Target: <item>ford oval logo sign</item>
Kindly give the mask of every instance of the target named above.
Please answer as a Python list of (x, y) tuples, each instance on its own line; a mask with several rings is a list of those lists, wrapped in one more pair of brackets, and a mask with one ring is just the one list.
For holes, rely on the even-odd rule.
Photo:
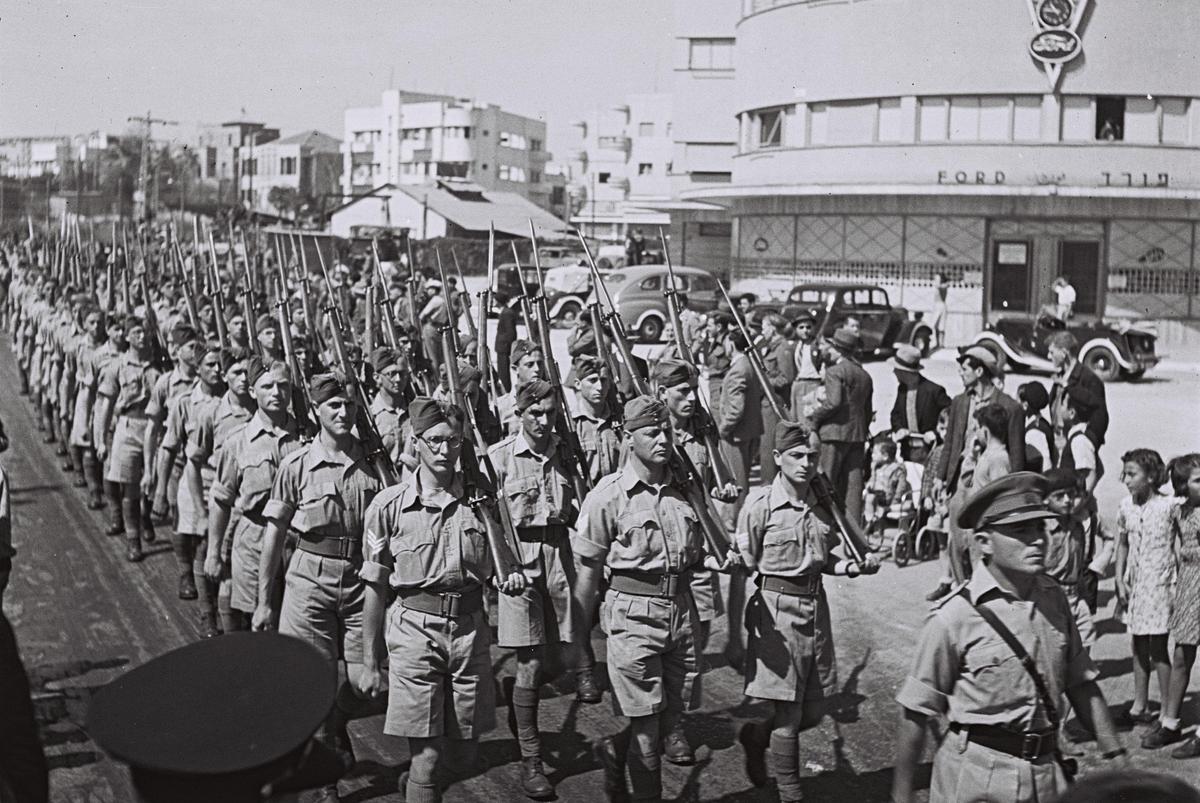
[(1055, 30), (1045, 30), (1039, 33), (1031, 40), (1029, 48), (1031, 53), (1034, 58), (1046, 64), (1063, 64), (1075, 58), (1081, 50), (1081, 41), (1075, 33), (1068, 30), (1059, 29)]

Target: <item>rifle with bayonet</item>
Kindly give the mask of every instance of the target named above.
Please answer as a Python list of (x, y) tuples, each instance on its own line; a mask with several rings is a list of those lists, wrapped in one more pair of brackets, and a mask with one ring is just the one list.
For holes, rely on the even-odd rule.
[(455, 294), (456, 299), (461, 298), (469, 334), (472, 339), (478, 340), (479, 335), (479, 331), (472, 316), (472, 303), (470, 299), (470, 294), (467, 289), (465, 278), (453, 247), (450, 249), (458, 280), (460, 289)]
[(531, 342), (537, 340), (537, 334), (535, 329), (531, 302), (520, 259), (515, 241), (511, 241), (511, 245), (514, 258), (516, 272), (521, 290), (521, 294), (519, 298), (522, 318), (527, 332), (527, 337)]
[[(730, 549), (730, 541), (726, 530), (709, 494), (702, 477), (685, 450), (678, 447), (672, 434), (668, 439), (669, 467), (685, 496), (698, 516), (709, 553), (722, 559)], [(607, 311), (604, 316), (611, 339), (616, 346), (618, 355), (628, 368), (633, 386), (638, 395), (651, 395), (648, 383), (635, 368), (631, 348), (625, 334), (623, 322), (612, 299), (607, 290), (586, 241), (580, 232), (579, 237), (597, 289), (597, 298), (602, 299)]]
[(410, 359), (412, 375), (416, 378), (423, 392), (430, 395), (437, 384), (437, 377), (433, 374), (432, 355), (425, 354), (424, 344), (422, 334), (423, 328), (416, 299), (417, 269), (410, 237), (406, 243), (409, 273), (405, 283), (406, 304), (409, 314), (411, 352)]
[[(842, 502), (838, 500), (832, 481), (818, 469), (811, 484), (818, 501), (833, 517), (837, 525), (840, 539), (847, 558), (857, 563), (864, 572), (869, 571), (864, 559), (870, 551), (867, 541), (860, 527), (846, 516)], [(730, 308), (732, 315), (748, 345), (746, 353), (753, 371), (773, 412), (781, 422), (789, 422), (790, 418), (782, 408), (769, 383), (761, 355), (754, 346), (748, 329), (723, 284), (718, 279), (718, 285)]]
[(294, 417), (303, 436), (310, 437), (315, 434), (316, 429), (312, 403), (309, 393), (306, 375), (296, 353), (295, 346), (292, 336), (292, 321), (287, 288), (286, 275), (283, 264), (278, 263), (278, 288), (276, 300), (276, 311), (285, 358), (291, 375), (292, 405)]
[[(518, 551), (513, 546), (517, 540), (506, 499), (500, 491), (499, 476), (488, 453), (486, 444), (478, 426), (472, 401), (466, 396), (460, 380), (456, 361), (448, 358), (446, 365), (449, 392), (454, 404), (463, 411), (468, 432), (464, 433), (460, 462), (467, 488), (471, 493), (470, 503), (484, 522), (497, 581), (501, 583), (513, 572), (521, 572), (521, 563), (516, 557)], [(448, 324), (442, 330), (442, 348), (448, 353), (454, 348)], [(494, 504), (499, 514), (499, 522), (491, 511), (490, 504)], [(480, 470), (481, 465), (486, 473), (486, 481)]]
[(398, 472), (384, 445), (378, 427), (370, 408), (370, 401), (350, 358), (343, 335), (346, 324), (342, 311), (339, 307), (328, 272), (321, 257), (321, 266), (326, 288), (329, 293), (326, 309), (335, 361), (344, 381), (347, 385), (356, 407), (356, 424), (359, 436), (364, 442), (369, 460), (386, 486), (398, 483)]
[[(699, 377), (699, 369), (683, 331), (680, 305), (676, 278), (664, 234), (660, 227), (659, 234), (669, 278), (663, 289), (672, 326), (675, 343), (681, 360), (689, 365), (695, 376)], [(732, 473), (726, 464), (720, 449), (719, 439), (715, 422), (710, 409), (697, 391), (694, 395), (702, 413), (700, 431), (714, 476), (715, 484), (719, 489), (733, 483)]]
[[(537, 288), (537, 294), (531, 303), (536, 320), (538, 340), (542, 354), (546, 380), (553, 386), (558, 413), (554, 425), (576, 463), (565, 467), (569, 474), (578, 499), (582, 500), (591, 486), (590, 466), (580, 440), (576, 422), (573, 418), (565, 396), (565, 390), (558, 366), (553, 354), (548, 314), (533, 222), (529, 221), (530, 237)], [(518, 264), (518, 274), (522, 270)]]

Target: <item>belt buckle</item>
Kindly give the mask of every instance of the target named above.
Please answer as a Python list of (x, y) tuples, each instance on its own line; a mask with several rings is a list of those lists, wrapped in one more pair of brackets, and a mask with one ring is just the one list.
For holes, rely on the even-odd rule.
[(338, 556), (340, 559), (347, 560), (351, 559), (353, 551), (354, 540), (348, 538), (339, 539)]
[(679, 575), (670, 573), (666, 573), (659, 585), (660, 590), (666, 598), (672, 598), (676, 595)]
[(458, 592), (445, 592), (440, 595), (440, 611), (442, 616), (448, 618), (454, 618), (458, 616), (459, 603), (462, 595)]
[(1045, 735), (1040, 733), (1024, 733), (1022, 737), (1021, 753), (1020, 758), (1027, 761), (1031, 761), (1037, 758), (1041, 755), (1043, 742)]

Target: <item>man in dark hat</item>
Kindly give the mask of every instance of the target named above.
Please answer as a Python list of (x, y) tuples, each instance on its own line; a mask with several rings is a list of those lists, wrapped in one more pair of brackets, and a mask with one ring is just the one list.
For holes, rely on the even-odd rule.
[[(784, 412), (788, 412), (793, 381), (795, 377), (794, 348), (789, 336), (789, 326), (787, 320), (777, 313), (770, 313), (762, 318), (762, 336), (756, 345), (762, 355), (764, 371), (770, 387), (765, 391), (773, 394), (777, 402)], [(773, 459), (773, 444), (768, 436), (760, 439), (758, 458), (762, 483), (768, 483), (775, 477), (776, 465)], [(764, 394), (760, 408), (765, 432), (772, 432), (780, 421)]]
[(745, 696), (774, 702), (774, 714), (770, 721), (744, 724), (738, 737), (745, 749), (747, 773), (756, 787), (765, 785), (768, 774), (776, 779), (781, 803), (797, 803), (801, 800), (798, 732), (816, 725), (823, 716), (825, 701), (838, 692), (834, 651), (828, 605), (821, 581), (822, 574), (857, 576), (860, 572), (877, 570), (878, 562), (870, 555), (862, 566), (851, 559), (834, 557), (832, 550), (840, 541), (829, 511), (819, 507), (809, 484), (816, 474), (819, 444), (806, 423), (783, 421), (774, 431), (771, 451), (780, 471), (770, 484), (753, 488), (738, 519), (739, 550), (749, 569), (757, 572), (755, 593), (747, 607), (748, 640)]
[(580, 354), (573, 359), (572, 368), (575, 408), (572, 417), (576, 423), (576, 429), (590, 468), (589, 485), (593, 485), (602, 477), (616, 470), (619, 461), (620, 441), (615, 422), (615, 412), (609, 408), (611, 400), (611, 378), (602, 360), (593, 354)]
[(338, 756), (310, 740), (333, 703), (334, 686), (321, 655), (298, 640), (274, 634), (238, 634), (181, 647), (124, 674), (101, 689), (90, 702), (87, 728), (94, 741), (114, 758), (128, 765), (136, 802), (143, 803), (241, 803), (294, 800), (293, 792), (335, 781), (347, 768)]
[(282, 361), (286, 359), (279, 330), (278, 321), (276, 316), (264, 313), (256, 319), (257, 351), (263, 359), (269, 361)]
[(516, 402), (517, 392), (522, 386), (542, 377), (542, 350), (535, 342), (521, 339), (512, 345), (510, 356), (510, 363), (513, 373), (513, 379), (510, 392), (496, 398), (496, 409), (504, 434), (510, 435), (517, 431), (520, 425), (520, 417)]
[[(255, 356), (246, 363), (246, 380), (255, 399), (255, 412), (245, 424), (232, 429), (227, 433), (215, 455), (215, 470), (211, 474), (210, 511), (207, 552), (227, 564), (230, 578), (229, 615), (223, 626), (237, 630), (249, 629), (252, 617), (258, 609), (260, 559), (266, 525), (263, 509), (283, 457), (300, 446), (296, 423), (287, 410), (291, 395), (290, 375), (285, 364), (277, 361), (266, 362)], [(200, 461), (205, 454), (193, 452), (193, 460)], [(234, 510), (237, 514), (230, 532), (229, 525)]]
[[(498, 641), (500, 647), (517, 649), (515, 686), (507, 696), (523, 763), (521, 778), (523, 791), (533, 799), (550, 799), (555, 792), (543, 769), (538, 721), (538, 689), (543, 679), (538, 677), (544, 662), (564, 652), (561, 645), (570, 645), (579, 626), (580, 611), (571, 604), (571, 579), (575, 568), (568, 537), (579, 507), (568, 472), (566, 447), (554, 432), (558, 411), (554, 398), (555, 388), (543, 379), (534, 379), (515, 390), (515, 407), (519, 416), (519, 430), (502, 440), (489, 450), (518, 540), (518, 558), (530, 583), (520, 596), (502, 596), (499, 601)], [(564, 662), (591, 676), (586, 660), (570, 660)]]
[[(1044, 505), (1047, 486), (1041, 475), (1018, 471), (977, 490), (961, 510), (957, 524), (977, 541), (982, 561), (972, 578), (941, 602), (925, 626), (911, 671), (896, 697), (903, 709), (899, 725), (892, 799), (900, 803), (912, 800), (916, 767), (922, 759), (929, 717), (947, 717), (950, 729), (934, 757), (929, 799), (933, 803), (967, 800), (1003, 800), (1023, 803), (1053, 799), (1067, 788), (1058, 748), (1057, 717), (1046, 705), (1058, 706), (1064, 692), (1084, 726), (1096, 734), (1100, 757), (1108, 762), (1126, 755), (1096, 680), (1099, 673), (1083, 645), (1070, 605), (1055, 581), (1046, 575), (1047, 541), (1044, 525), (1053, 515)], [(999, 628), (1003, 628), (1029, 655), (1045, 689), (1043, 694)], [(1009, 779), (997, 789), (997, 779)]]
[[(363, 556), (362, 539), (365, 508), (383, 486), (354, 432), (356, 406), (343, 380), (333, 374), (319, 374), (310, 381), (310, 396), (320, 428), (312, 442), (284, 456), (261, 514), (266, 523), (259, 569), (258, 608), (253, 616), (255, 628), (270, 628), (278, 609), (279, 632), (308, 641), (324, 655), (333, 675), (338, 661), (345, 661), (347, 680), (339, 689), (334, 709), (321, 734), (328, 744), (352, 755), (347, 722), (363, 708), (355, 688), (363, 688), (362, 618), (365, 583), (358, 575)], [(284, 540), (290, 528), (298, 532), (300, 542), (286, 569), (285, 592), (279, 609), (275, 608), (273, 594), (281, 569)], [(323, 801), (338, 800), (336, 785), (323, 789)]]
[(826, 343), (824, 385), (825, 399), (813, 412), (810, 419), (821, 440), (820, 468), (832, 482), (850, 520), (862, 525), (865, 449), (872, 414), (873, 381), (857, 360), (860, 337), (849, 329), (839, 328)]
[[(153, 364), (153, 344), (142, 320), (130, 317), (127, 324), (128, 351), (107, 366), (97, 388), (98, 398), (94, 415), (93, 433), (99, 456), (107, 459), (106, 481), (112, 482), (119, 493), (119, 500), (114, 517), (106, 531), (110, 535), (125, 534), (127, 561), (136, 562), (143, 560), (142, 537), (149, 523), (142, 510), (142, 478), (151, 472), (146, 465), (150, 457), (145, 454), (146, 431), (149, 420), (147, 410), (151, 394), (162, 371)], [(107, 436), (110, 424), (115, 419), (110, 448)]]
[[(674, 729), (674, 720), (699, 703), (700, 683), (699, 623), (692, 595), (691, 572), (703, 563), (715, 571), (728, 568), (729, 555), (709, 556), (692, 507), (672, 483), (668, 464), (671, 438), (667, 408), (660, 400), (640, 395), (626, 403), (623, 417), (629, 453), (621, 469), (601, 480), (586, 497), (571, 543), (580, 564), (573, 588), (578, 609), (591, 611), (606, 566), (611, 575), (601, 610), (601, 625), (607, 636), (608, 670), (616, 707), (630, 722), (630, 729), (619, 736), (601, 740), (596, 748), (605, 770), (605, 791), (610, 800), (624, 798), (626, 766), (635, 800), (658, 800), (661, 796), (661, 739)], [(580, 630), (576, 638), (589, 637)]]
[[(366, 511), (363, 560), (360, 575), (367, 585), (364, 607), (364, 693), (389, 691), (384, 733), (409, 739), (410, 770), (400, 778), (406, 803), (435, 803), (442, 798), (435, 774), (449, 745), (476, 748), (480, 735), (494, 725), (494, 682), (489, 650), (491, 641), (485, 602), (485, 585), (494, 573), (484, 516), (490, 516), (464, 484), (460, 463), (465, 421), (459, 407), (423, 396), (410, 403), (408, 417), (416, 444), (417, 470), (378, 494)], [(521, 593), (526, 578), (514, 570), (498, 586), (506, 594)], [(474, 766), (473, 756), (452, 761), (451, 766)], [(387, 643), (387, 673), (377, 647)]]
[(913, 454), (915, 446), (921, 451), (926, 451), (936, 440), (935, 432), (939, 413), (950, 405), (951, 400), (945, 388), (922, 374), (921, 352), (917, 347), (907, 344), (901, 344), (896, 347), (892, 368), (898, 382), (897, 396), (892, 408), (890, 421), (893, 437), (900, 445), (901, 457), (905, 460), (915, 460)]
[[(763, 422), (761, 413), (764, 391), (754, 374), (747, 353), (751, 346), (741, 331), (729, 333), (726, 339), (727, 348), (732, 357), (731, 365), (722, 383), (720, 412), (716, 416), (718, 431), (722, 441), (722, 449), (739, 488), (745, 492), (749, 487), (749, 474), (758, 451), (759, 440), (763, 433)], [(731, 530), (740, 505), (736, 504), (726, 512), (726, 525)]]
[(378, 389), (371, 405), (371, 413), (376, 423), (384, 446), (393, 461), (398, 460), (408, 438), (408, 415), (404, 392), (409, 383), (407, 358), (398, 351), (384, 345), (375, 349), (369, 356)]
[(716, 310), (706, 313), (705, 326), (695, 352), (696, 359), (701, 371), (701, 378), (708, 395), (709, 410), (715, 419), (720, 417), (721, 389), (724, 378), (730, 367), (732, 360), (726, 339), (732, 319), (727, 312)]

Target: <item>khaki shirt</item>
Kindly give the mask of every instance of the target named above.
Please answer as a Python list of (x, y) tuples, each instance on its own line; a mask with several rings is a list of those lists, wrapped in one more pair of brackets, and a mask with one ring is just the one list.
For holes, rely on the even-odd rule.
[(503, 432), (507, 435), (517, 432), (520, 428), (520, 414), (516, 408), (515, 390), (496, 398), (496, 410)]
[(590, 475), (590, 485), (618, 468), (620, 461), (621, 440), (612, 421), (608, 419), (595, 417), (579, 409), (572, 417), (575, 422), (580, 444), (585, 453)]
[(356, 442), (350, 455), (328, 450), (319, 438), (284, 457), (279, 467), (270, 496), (263, 509), (263, 516), (272, 519), (290, 519), (290, 527), (303, 534), (360, 540), (362, 534), (366, 508), (384, 486), (367, 461), (361, 445)]
[(211, 411), (218, 405), (221, 396), (207, 393), (199, 382), (189, 392), (169, 402), (169, 409), (166, 421), (165, 431), (160, 448), (175, 452), (178, 464), (184, 458), (191, 431), (196, 427), (196, 421), (211, 415)]
[(148, 361), (141, 361), (133, 351), (127, 351), (109, 364), (101, 378), (97, 392), (115, 399), (113, 410), (116, 415), (144, 415), (151, 396), (151, 391), (161, 372)]
[(806, 499), (796, 500), (787, 482), (780, 474), (769, 485), (752, 488), (739, 515), (737, 532), (745, 537), (750, 554), (761, 574), (793, 578), (818, 573), (831, 566), (831, 551), (839, 542), (832, 520), (824, 510), (815, 505), (811, 488)]
[(515, 527), (534, 527), (556, 524), (570, 525), (575, 521), (577, 505), (572, 484), (564, 469), (564, 458), (561, 441), (552, 433), (547, 455), (536, 454), (521, 431), (498, 442), (489, 451), (510, 510), (512, 522)]
[(399, 484), (385, 489), (377, 495), (366, 511), (363, 560), (360, 577), (369, 582), (387, 581), (393, 589), (424, 589), (437, 592), (451, 591), (484, 584), (493, 572), (484, 522), (467, 502), (461, 478), (456, 478), (450, 489), (438, 494), (423, 493), (417, 475), (410, 475)]
[(382, 395), (377, 394), (371, 404), (370, 409), (380, 435), (387, 454), (395, 461), (402, 450), (410, 428), (407, 413), (403, 408), (390, 405), (384, 401)]
[(585, 498), (572, 540), (572, 548), (580, 557), (601, 560), (614, 570), (666, 573), (681, 573), (699, 564), (704, 557), (704, 541), (697, 516), (681, 492), (671, 485), (649, 485), (638, 476), (631, 464), (602, 479)]
[(243, 515), (258, 515), (271, 495), (278, 468), (284, 457), (300, 448), (295, 422), (289, 419), (285, 427), (277, 428), (263, 415), (255, 414), (250, 420), (234, 431), (217, 454), (216, 477), (210, 491), (214, 501), (233, 508)]
[(165, 422), (170, 410), (170, 403), (189, 391), (198, 383), (195, 378), (188, 378), (177, 368), (173, 368), (171, 371), (158, 376), (152, 387), (150, 398), (146, 406), (146, 416), (161, 424)]
[(213, 407), (207, 407), (199, 414), (195, 416), (195, 425), (190, 430), (186, 448), (186, 454), (188, 458), (215, 468), (218, 462), (216, 455), (222, 445), (226, 443), (237, 428), (249, 421), (256, 411), (253, 400), (250, 407), (244, 407), (233, 394), (227, 391)]
[(971, 605), (987, 605), (1031, 655), (1056, 704), (1064, 691), (1096, 679), (1100, 674), (1082, 644), (1072, 609), (1058, 584), (1048, 576), (1037, 575), (1031, 600), (1019, 600), (1000, 588), (986, 563), (978, 565), (969, 583), (938, 606), (924, 627), (912, 669), (896, 698), (902, 707), (929, 716), (945, 715), (951, 723), (993, 725), (1020, 732), (1042, 730), (1051, 727), (1033, 681), (1011, 649)]

